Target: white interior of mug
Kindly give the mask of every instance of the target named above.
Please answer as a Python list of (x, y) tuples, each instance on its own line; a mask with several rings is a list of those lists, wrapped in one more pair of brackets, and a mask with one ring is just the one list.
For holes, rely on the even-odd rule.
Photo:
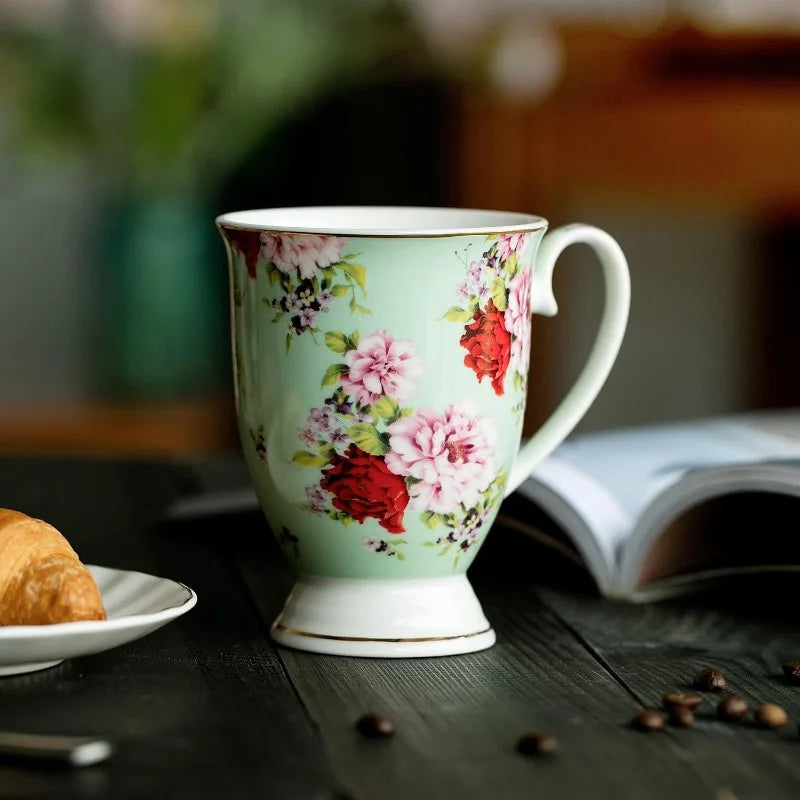
[(228, 213), (217, 218), (217, 224), (223, 227), (244, 228), (278, 232), (332, 234), (348, 236), (436, 236), (514, 232), (536, 230), (547, 226), (546, 220), (541, 217), (524, 213), (477, 209), (371, 206), (317, 206), (251, 210)]

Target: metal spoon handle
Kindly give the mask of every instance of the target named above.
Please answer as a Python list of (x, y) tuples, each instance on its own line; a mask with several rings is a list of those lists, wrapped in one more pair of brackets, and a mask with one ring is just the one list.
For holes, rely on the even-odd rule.
[(94, 737), (57, 736), (10, 732), (0, 732), (0, 755), (44, 761), (64, 763), (76, 766), (86, 766), (98, 763), (108, 758), (113, 751), (112, 745), (106, 740)]

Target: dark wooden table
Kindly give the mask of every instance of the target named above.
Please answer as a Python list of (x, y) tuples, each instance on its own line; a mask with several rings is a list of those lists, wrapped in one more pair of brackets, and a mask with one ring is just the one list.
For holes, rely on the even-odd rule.
[[(637, 607), (600, 601), (584, 574), (522, 535), (499, 528), (492, 533), (472, 572), (473, 581), (498, 634), (498, 645), (486, 652), (449, 658), (389, 661), (329, 657), (277, 649), (267, 633), (291, 580), (258, 512), (165, 524), (162, 510), (176, 497), (198, 489), (197, 472), (186, 465), (9, 459), (0, 462), (0, 503), (48, 519), (64, 531), (87, 562), (148, 572), (185, 581), (197, 591), (200, 601), (194, 611), (144, 639), (28, 676), (0, 679), (0, 729), (106, 735), (117, 743), (117, 754), (105, 764), (79, 770), (31, 768), (20, 763), (0, 762), (0, 798), (392, 798), (708, 798), (720, 800), (800, 797), (800, 746), (794, 721), (778, 732), (716, 722), (711, 699), (694, 728), (642, 735), (625, 724), (642, 705), (655, 705), (666, 690), (685, 689), (697, 669), (712, 664), (727, 673), (732, 689), (755, 703), (771, 699), (783, 704), (795, 720), (800, 718), (800, 691), (780, 679), (780, 661), (800, 655), (800, 626), (794, 585), (742, 583), (733, 591)], [(369, 709), (393, 716), (399, 729), (392, 740), (364, 740), (353, 730), (354, 719)], [(532, 730), (552, 731), (559, 739), (558, 754), (534, 761), (514, 752), (518, 736)]]

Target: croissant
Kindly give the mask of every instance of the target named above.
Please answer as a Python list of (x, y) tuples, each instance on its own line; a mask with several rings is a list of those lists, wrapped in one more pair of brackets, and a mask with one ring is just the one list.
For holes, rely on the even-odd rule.
[(13, 510), (0, 509), (0, 625), (40, 625), (81, 620), (105, 620), (106, 614), (98, 588), (91, 574), (59, 531), (47, 523)]

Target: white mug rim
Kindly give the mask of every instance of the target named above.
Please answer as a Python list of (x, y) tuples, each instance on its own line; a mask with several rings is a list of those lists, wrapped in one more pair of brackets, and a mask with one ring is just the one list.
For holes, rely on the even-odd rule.
[[(216, 218), (216, 225), (221, 229), (238, 229), (280, 234), (317, 235), (334, 235), (343, 237), (392, 238), (416, 238), (523, 233), (546, 229), (549, 222), (541, 216), (519, 212), (469, 208), (406, 206), (301, 206), (244, 210), (225, 213)], [(398, 220), (406, 221), (407, 224), (386, 224)]]

